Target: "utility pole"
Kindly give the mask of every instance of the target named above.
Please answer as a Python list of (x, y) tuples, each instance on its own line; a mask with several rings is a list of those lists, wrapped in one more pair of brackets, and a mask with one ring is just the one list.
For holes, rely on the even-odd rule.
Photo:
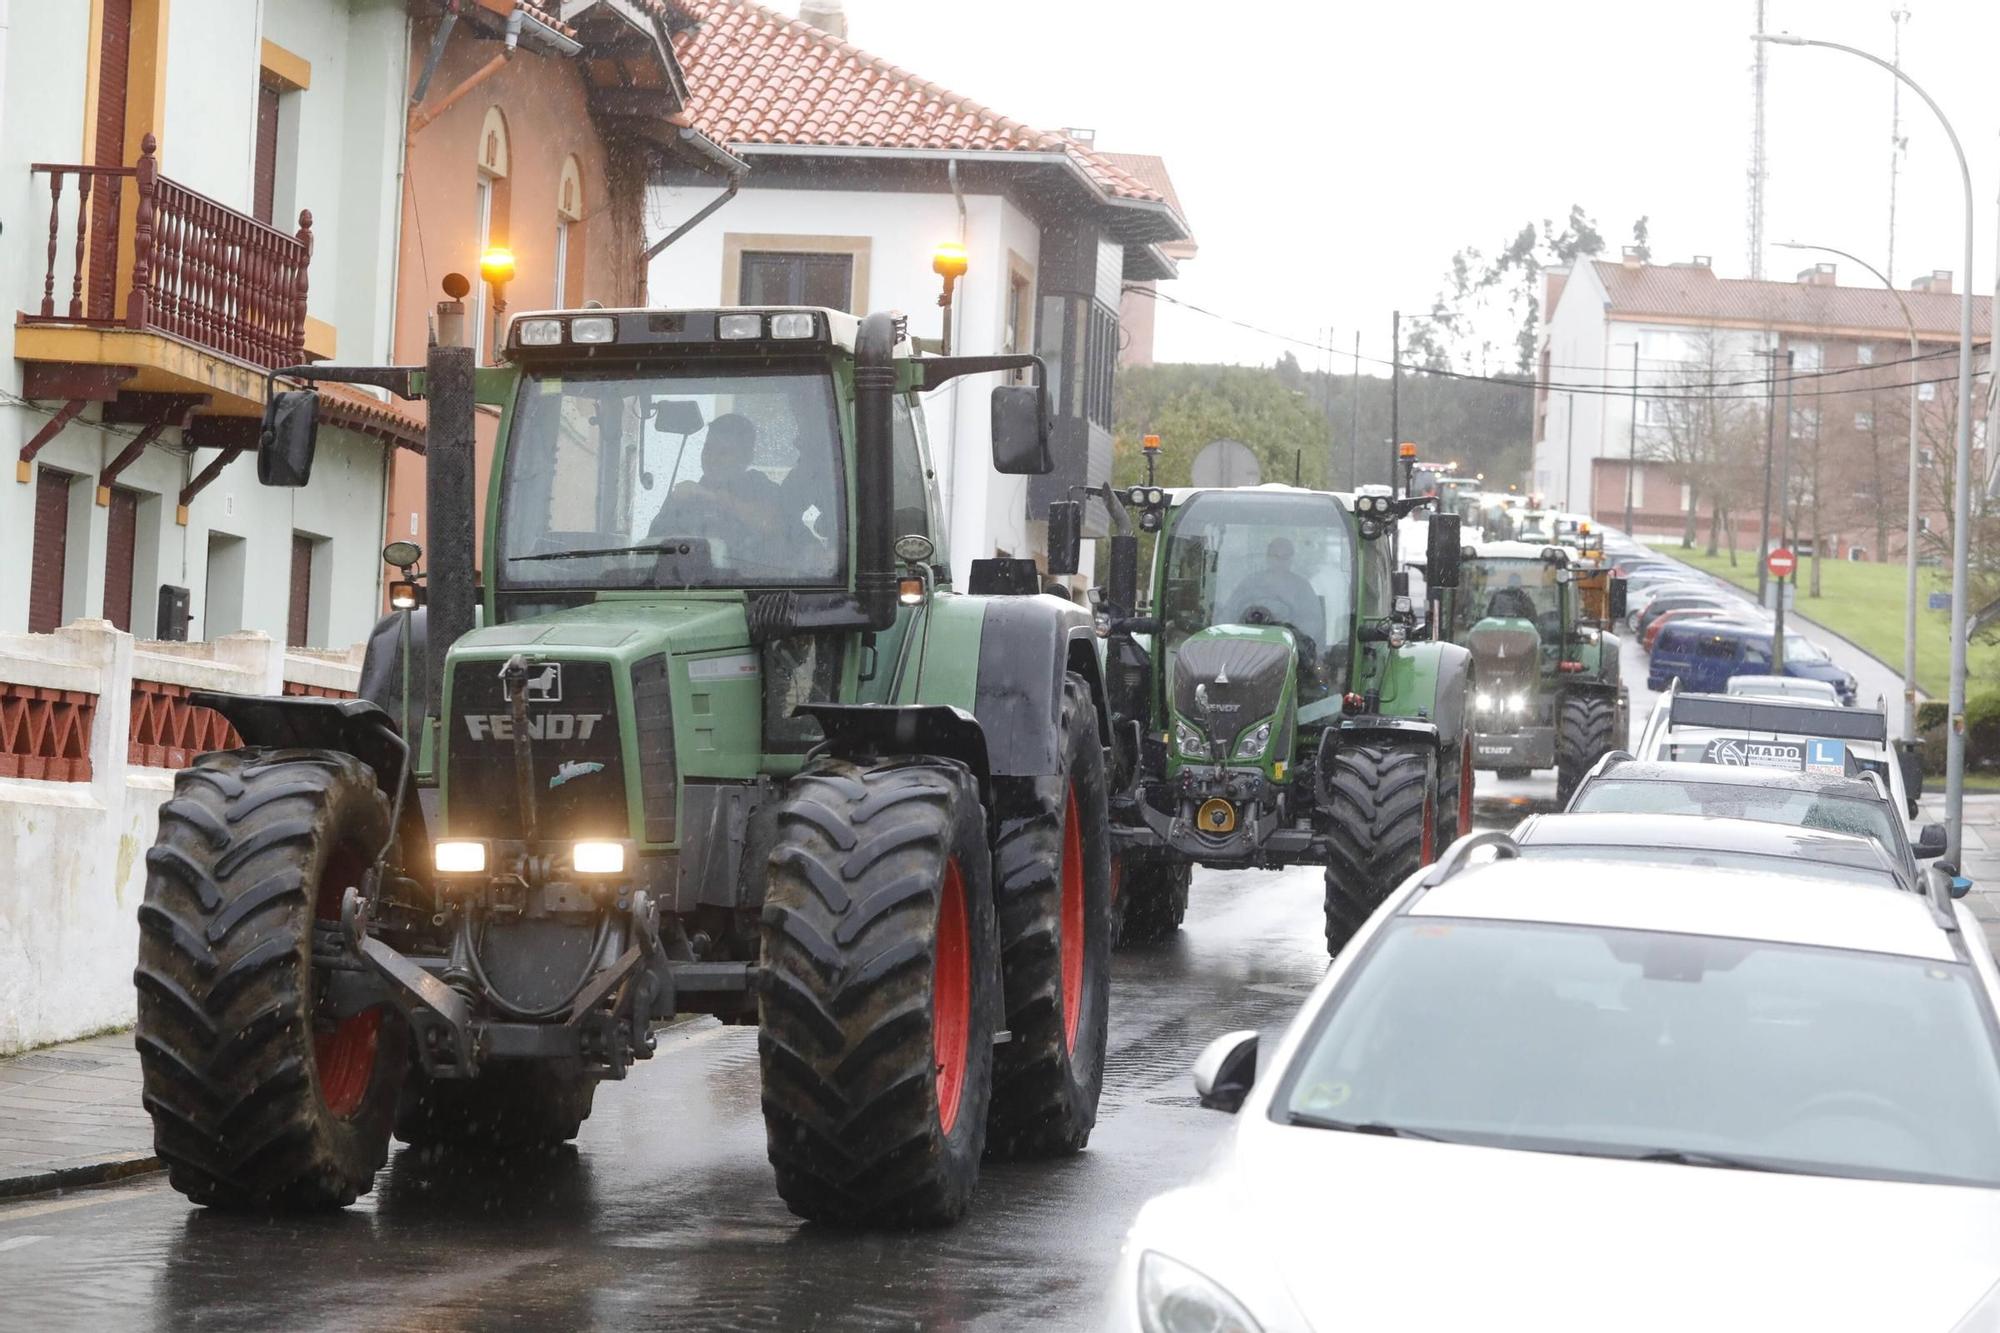
[[(1785, 546), (1788, 532), (1790, 443), (1793, 431), (1792, 408), (1792, 376), (1793, 354), (1789, 349), (1786, 354), (1787, 367), (1784, 410), (1786, 427), (1780, 442), (1778, 511), (1779, 545)], [(1785, 579), (1776, 580), (1775, 613), (1772, 653), (1772, 674), (1782, 676), (1784, 672), (1785, 606)]]
[[(1755, 44), (1753, 71), (1753, 123), (1750, 166), (1748, 173), (1749, 196), (1748, 207), (1749, 277), (1754, 280), (1763, 278), (1764, 224), (1766, 171), (1765, 164), (1765, 94), (1767, 63), (1764, 44), (1759, 42)], [(1755, 0), (1755, 33), (1765, 33), (1766, 0)]]
[[(1761, 606), (1768, 603), (1768, 572), (1765, 559), (1772, 547), (1769, 537), (1771, 509), (1776, 408), (1776, 360), (1779, 354), (1777, 347), (1758, 350), (1757, 355), (1770, 358), (1767, 379), (1767, 434), (1763, 472), (1763, 493), (1760, 520), (1760, 544), (1757, 562), (1758, 578), (1758, 598)], [(1791, 353), (1785, 352), (1788, 368)]]
[(1360, 349), (1361, 335), (1357, 329), (1354, 340), (1353, 369), (1351, 384), (1350, 456), (1348, 478), (1350, 489), (1358, 489), (1360, 483), (1358, 459), (1358, 421), (1360, 389), (1359, 384)]
[(1566, 393), (1566, 455), (1564, 479), (1564, 510), (1574, 512), (1572, 498), (1573, 453), (1574, 435), (1574, 392)]
[(1397, 470), (1398, 448), (1401, 441), (1400, 422), (1400, 310), (1392, 312), (1392, 405), (1391, 438), (1389, 442), (1389, 483), (1393, 489)]
[(1624, 528), (1627, 538), (1633, 538), (1634, 510), (1634, 473), (1636, 469), (1636, 429), (1639, 412), (1639, 341), (1635, 339), (1633, 346), (1631, 416), (1628, 440), (1628, 464), (1625, 481)]

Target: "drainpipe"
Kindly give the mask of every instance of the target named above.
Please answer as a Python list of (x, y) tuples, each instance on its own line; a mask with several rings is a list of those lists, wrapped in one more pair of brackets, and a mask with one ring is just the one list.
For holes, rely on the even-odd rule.
[(660, 240), (645, 249), (641, 254), (639, 281), (642, 293), (646, 288), (650, 262), (667, 248), (729, 202), (736, 196), (749, 169), (748, 163), (723, 149), (705, 136), (687, 126), (678, 130), (679, 140), (720, 167), (727, 175), (727, 186), (722, 194), (707, 204)]
[[(507, 19), (503, 50), (429, 107), (418, 107), (417, 102), (435, 71), (443, 46), (442, 40), (434, 40), (419, 86), (413, 96), (407, 137), (412, 139), (447, 110), (502, 68), (515, 55), (524, 21), (524, 13), (517, 8)], [(456, 6), (448, 12), (440, 29), (440, 36), (448, 38), (450, 26), (456, 23)]]
[[(983, 498), (986, 488), (960, 483), (972, 481), (961, 476), (962, 471), (976, 468), (976, 455), (969, 457), (962, 450), (959, 434), (961, 386), (965, 377), (956, 377), (951, 381), (949, 410), (952, 468), (951, 478), (952, 492), (950, 507), (953, 517), (953, 531), (966, 534), (979, 533), (982, 546), (991, 547), (985, 522), (973, 523), (968, 512), (972, 500)], [(958, 239), (960, 246), (964, 246), (968, 232), (966, 207), (956, 157), (947, 160), (947, 176), (958, 214)], [(948, 318), (957, 321), (960, 302), (956, 301), (945, 311)], [(954, 347), (960, 342), (953, 329), (946, 339)], [(951, 553), (955, 560), (960, 557), (954, 549)]]

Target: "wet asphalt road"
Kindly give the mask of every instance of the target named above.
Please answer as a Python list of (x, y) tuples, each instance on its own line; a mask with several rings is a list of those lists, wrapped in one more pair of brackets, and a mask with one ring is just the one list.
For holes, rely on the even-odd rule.
[[(1099, 1121), (1087, 1152), (1068, 1160), (987, 1166), (972, 1216), (948, 1232), (852, 1235), (800, 1224), (776, 1198), (765, 1157), (754, 1031), (701, 1020), (662, 1032), (659, 1055), (622, 1083), (604, 1085), (576, 1147), (559, 1155), (477, 1160), (428, 1157), (398, 1145), (371, 1195), (336, 1216), (271, 1219), (214, 1214), (190, 1206), (158, 1177), (0, 1208), (0, 1330), (133, 1329), (349, 1329), (1032, 1330), (1094, 1327), (1124, 1227), (1147, 1196), (1192, 1178), (1230, 1121), (1195, 1105), (1187, 1069), (1209, 1036), (1253, 1026), (1273, 1041), (1325, 969), (1317, 869), (1196, 873), (1185, 930), (1168, 945), (1116, 954), (1110, 1051)], [(1481, 774), (1477, 823), (1497, 828), (1553, 803), (1553, 775), (1504, 784)]]

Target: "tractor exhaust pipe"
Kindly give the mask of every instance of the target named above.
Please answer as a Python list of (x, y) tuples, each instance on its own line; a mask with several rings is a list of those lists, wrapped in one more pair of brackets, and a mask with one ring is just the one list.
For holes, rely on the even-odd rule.
[(855, 526), (857, 547), (856, 596), (868, 628), (877, 631), (893, 626), (897, 612), (897, 578), (894, 564), (891, 497), (893, 484), (892, 427), (892, 397), (897, 383), (894, 356), (897, 323), (891, 314), (876, 312), (863, 318), (857, 335), (855, 360), (856, 494)]
[(426, 364), (427, 425), (425, 461), (429, 572), (428, 595), (427, 712), (442, 719), (446, 656), (450, 647), (473, 628), (478, 591), (475, 575), (475, 461), (474, 438), (475, 371), (470, 348), (432, 345)]

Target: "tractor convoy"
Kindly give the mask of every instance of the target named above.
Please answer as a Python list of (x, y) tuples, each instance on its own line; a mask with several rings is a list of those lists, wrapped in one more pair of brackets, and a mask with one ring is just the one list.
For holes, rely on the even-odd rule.
[[(1046, 594), (1030, 560), (972, 560), (967, 587), (954, 587), (919, 395), (967, 373), (1028, 375), (991, 391), (992, 463), (1003, 474), (1050, 471), (1048, 388), (1038, 357), (920, 355), (898, 315), (747, 309), (556, 311), (515, 316), (496, 367), (446, 345), (419, 367), (297, 367), (278, 374), (308, 386), (272, 394), (257, 466), (265, 485), (302, 486), (312, 474), (318, 381), (366, 384), (427, 403), (428, 572), (414, 543), (391, 543), (393, 611), (370, 638), (359, 699), (200, 695), (243, 739), (178, 774), (150, 853), (136, 981), (145, 1102), (174, 1188), (218, 1207), (338, 1208), (368, 1190), (393, 1138), (443, 1151), (548, 1146), (576, 1136), (598, 1087), (654, 1054), (656, 1025), (687, 1014), (756, 1027), (768, 1153), (783, 1201), (799, 1216), (847, 1227), (949, 1224), (968, 1208), (983, 1158), (1070, 1155), (1089, 1141), (1104, 1075), (1113, 943), (1163, 939), (1181, 925), (1192, 866), (1324, 865), (1326, 942), (1335, 953), (1397, 882), (1468, 828), (1486, 692), (1480, 620), (1444, 641), (1493, 580), (1459, 589), (1459, 516), (1430, 520), (1425, 618), (1395, 552), (1398, 523), (1431, 499), (1269, 487), (1096, 489), (1114, 531), (1095, 612)], [(1548, 657), (1559, 712), (1601, 660), (1563, 617)], [(474, 536), (474, 412), (498, 411), (484, 530)], [(1074, 499), (1050, 508), (1050, 570), (1075, 570), (1083, 510)], [(1520, 563), (1560, 584), (1553, 612), (1573, 618), (1580, 591), (1538, 553)], [(1137, 527), (1153, 537), (1143, 602)]]

